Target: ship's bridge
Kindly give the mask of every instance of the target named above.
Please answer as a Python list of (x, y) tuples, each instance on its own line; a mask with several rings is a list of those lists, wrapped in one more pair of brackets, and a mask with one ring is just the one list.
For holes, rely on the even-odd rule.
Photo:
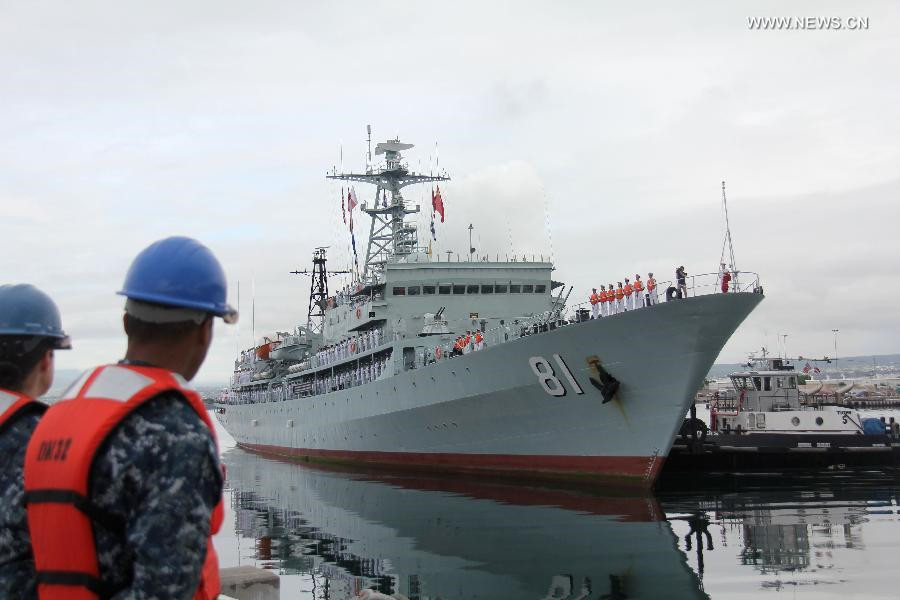
[(425, 313), (434, 313), (444, 306), (443, 316), (452, 333), (463, 333), (467, 330), (492, 328), (500, 325), (500, 321), (511, 323), (518, 319), (526, 319), (550, 310), (553, 302), (550, 292), (558, 283), (551, 281), (552, 264), (548, 262), (423, 262), (387, 263), (383, 285), (367, 288), (346, 305), (329, 310), (325, 322), (326, 339), (338, 339), (350, 332), (375, 327), (385, 327), (389, 333), (404, 337), (414, 337), (422, 330)]

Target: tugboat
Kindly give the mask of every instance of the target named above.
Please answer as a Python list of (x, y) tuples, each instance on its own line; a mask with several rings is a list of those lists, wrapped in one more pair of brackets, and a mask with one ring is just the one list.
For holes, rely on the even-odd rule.
[(329, 172), (327, 179), (374, 185), (374, 196), (359, 207), (371, 220), (361, 273), (354, 269), (352, 285), (331, 293), (325, 247), (315, 249), (311, 274), (308, 321), (291, 332), (278, 334), (239, 354), (227, 398), (216, 406), (216, 416), (241, 447), (261, 453), (307, 461), (345, 462), (534, 479), (596, 479), (640, 487), (653, 486), (694, 394), (726, 341), (764, 296), (757, 275), (743, 271), (736, 275), (731, 293), (717, 293), (716, 273), (680, 281), (679, 297), (592, 320), (582, 306), (566, 307), (565, 286), (551, 277), (556, 266), (548, 260), (479, 256), (468, 252), (465, 260), (442, 260), (419, 242), (417, 224), (406, 219), (420, 208), (408, 205), (401, 192), (408, 185), (448, 181), (448, 175), (411, 172), (400, 153), (414, 146), (396, 139), (377, 144), (375, 155), (385, 159), (359, 172)]
[(733, 389), (716, 393), (710, 405), (709, 426), (697, 418), (693, 406), (691, 416), (683, 423), (679, 439), (673, 446), (668, 465), (671, 470), (687, 469), (801, 467), (852, 465), (897, 464), (900, 456), (900, 432), (878, 419), (864, 418), (854, 409), (840, 405), (804, 404), (801, 400), (800, 382), (792, 364), (786, 359), (768, 357), (764, 352), (761, 358), (751, 357), (747, 364), (748, 370), (732, 373), (730, 378)]

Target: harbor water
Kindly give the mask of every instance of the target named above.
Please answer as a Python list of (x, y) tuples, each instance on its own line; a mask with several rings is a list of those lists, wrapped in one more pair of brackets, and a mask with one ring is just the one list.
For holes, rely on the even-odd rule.
[(225, 525), (215, 540), (222, 567), (252, 564), (281, 575), (281, 599), (350, 599), (369, 588), (399, 598), (543, 599), (708, 598), (897, 598), (900, 592), (894, 557), (900, 545), (900, 472), (889, 470), (763, 473), (749, 475), (717, 474), (677, 479), (663, 477), (655, 492), (641, 495), (610, 490), (563, 488), (395, 473), (347, 471), (273, 460), (235, 448), (233, 440), (220, 428), (223, 461), (227, 468)]

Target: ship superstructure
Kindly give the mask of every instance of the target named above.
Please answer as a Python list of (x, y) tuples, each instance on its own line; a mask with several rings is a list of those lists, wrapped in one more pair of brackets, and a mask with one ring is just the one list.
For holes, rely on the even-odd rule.
[(687, 297), (599, 319), (585, 319), (586, 310), (566, 305), (565, 286), (552, 280), (553, 263), (542, 260), (439, 260), (420, 246), (416, 226), (405, 218), (418, 210), (407, 205), (400, 191), (409, 184), (447, 181), (447, 175), (409, 172), (400, 153), (414, 146), (395, 139), (376, 145), (376, 156), (385, 155), (385, 162), (359, 173), (330, 173), (330, 179), (374, 184), (375, 198), (360, 207), (372, 219), (362, 275), (350, 286), (329, 295), (324, 248), (316, 249), (308, 323), (291, 333), (280, 333), (239, 356), (228, 396), (217, 408), (218, 417), (241, 446), (266, 453), (310, 459), (378, 463), (426, 469), (502, 473), (531, 477), (604, 477), (649, 487), (659, 472), (693, 394), (727, 339), (762, 297), (757, 278), (745, 272), (733, 293), (715, 295), (716, 276), (690, 278)]

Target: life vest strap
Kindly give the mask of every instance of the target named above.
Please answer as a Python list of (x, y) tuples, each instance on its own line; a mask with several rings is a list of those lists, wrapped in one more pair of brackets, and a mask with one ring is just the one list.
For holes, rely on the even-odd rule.
[(23, 404), (0, 420), (0, 433), (2, 433), (19, 418), (29, 413), (42, 414), (47, 410), (48, 406), (38, 401), (30, 401)]
[(112, 591), (110, 587), (97, 578), (86, 573), (70, 571), (37, 571), (36, 576), (37, 584), (83, 587), (102, 598), (108, 598), (112, 596)]
[(99, 524), (112, 533), (123, 534), (125, 530), (125, 523), (121, 518), (98, 507), (86, 497), (72, 490), (60, 489), (39, 489), (25, 492), (25, 505), (45, 503), (68, 504), (72, 505), (94, 522)]

